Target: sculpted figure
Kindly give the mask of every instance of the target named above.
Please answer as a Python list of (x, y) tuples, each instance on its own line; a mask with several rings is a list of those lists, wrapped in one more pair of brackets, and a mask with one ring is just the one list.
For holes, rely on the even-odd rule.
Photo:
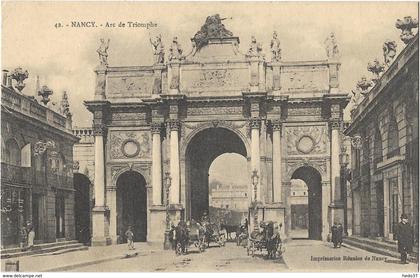
[(412, 31), (413, 28), (418, 28), (418, 19), (414, 18), (410, 16), (406, 16), (403, 20), (399, 19), (396, 22), (396, 28), (401, 30), (402, 32), (400, 36), (401, 40), (406, 44), (408, 44), (415, 36), (415, 35)]
[(99, 60), (101, 65), (108, 66), (108, 60), (107, 62), (108, 55), (107, 51), (109, 47), (109, 45), (110, 39), (108, 39), (106, 43), (102, 37), (100, 40), (101, 43), (98, 49), (97, 48), (97, 52), (99, 56)]
[(261, 50), (262, 52), (262, 45), (259, 43), (257, 43), (256, 39), (253, 35), (251, 38), (251, 41), (248, 52), (247, 51), (247, 56), (252, 57), (256, 57), (260, 56)]
[(207, 45), (209, 38), (219, 38), (232, 37), (233, 35), (232, 31), (227, 30), (222, 22), (224, 20), (228, 18), (221, 18), (219, 14), (215, 14), (207, 17), (205, 23), (201, 28), (195, 35), (193, 39), (195, 42), (198, 50), (202, 48), (203, 46)]
[(177, 37), (174, 37), (170, 48), (169, 51), (169, 55), (168, 59), (169, 61), (176, 60), (181, 60), (183, 56), (182, 55), (183, 52), (179, 43)]
[(396, 48), (397, 46), (395, 41), (386, 40), (384, 43), (383, 47), (384, 61), (386, 65), (390, 65), (392, 61), (396, 54)]
[(158, 37), (157, 35), (153, 41), (152, 38), (149, 39), (154, 51), (154, 60), (155, 64), (160, 64), (164, 63), (164, 47), (161, 39), (161, 35), (159, 33)]
[(337, 58), (339, 57), (339, 53), (338, 46), (336, 41), (335, 34), (332, 32), (328, 38), (326, 39), (324, 43), (325, 45), (327, 56), (330, 60), (332, 58)]
[(275, 30), (273, 33), (273, 37), (270, 44), (272, 55), (272, 61), (280, 61), (281, 59), (281, 48), (280, 41), (277, 37), (277, 33)]

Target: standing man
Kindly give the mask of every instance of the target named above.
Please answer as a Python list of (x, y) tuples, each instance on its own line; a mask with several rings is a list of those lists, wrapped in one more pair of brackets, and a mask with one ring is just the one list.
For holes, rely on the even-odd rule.
[(27, 243), (27, 247), (26, 250), (32, 250), (34, 246), (35, 233), (34, 230), (32, 223), (28, 223), (27, 225), (29, 233), (28, 231)]
[(401, 217), (401, 222), (398, 223), (397, 229), (398, 251), (401, 255), (401, 263), (404, 264), (408, 264), (407, 259), (407, 255), (412, 251), (413, 241), (413, 231), (411, 226), (408, 221), (408, 218), (406, 214), (402, 214)]
[(126, 231), (125, 235), (127, 239), (128, 249), (131, 250), (135, 250), (134, 243), (134, 233), (132, 231), (132, 227), (130, 226), (128, 226), (128, 230)]

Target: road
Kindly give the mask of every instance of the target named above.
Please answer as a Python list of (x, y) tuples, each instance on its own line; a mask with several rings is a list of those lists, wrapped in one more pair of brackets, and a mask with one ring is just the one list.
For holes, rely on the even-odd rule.
[(153, 252), (147, 255), (142, 255), (141, 250), (135, 250), (140, 252), (138, 256), (132, 258), (116, 260), (109, 262), (71, 270), (71, 271), (84, 272), (98, 271), (105, 272), (149, 272), (153, 271), (170, 272), (246, 272), (254, 271), (261, 272), (282, 272), (287, 271), (287, 267), (282, 259), (278, 260), (268, 260), (258, 256), (253, 258), (247, 255), (246, 248), (238, 247), (233, 243), (227, 243), (225, 247), (211, 247), (207, 249), (203, 253), (199, 253), (195, 248), (192, 247), (188, 255), (175, 256), (174, 252), (166, 251)]
[(286, 244), (286, 252), (283, 259), (277, 260), (269, 260), (259, 256), (253, 258), (246, 255), (246, 249), (239, 247), (232, 243), (228, 243), (225, 247), (215, 247), (207, 249), (202, 254), (192, 248), (189, 255), (176, 256), (172, 251), (156, 251), (147, 253), (137, 249), (139, 255), (131, 258), (114, 260), (109, 262), (73, 269), (70, 271), (85, 272), (151, 272), (155, 271), (166, 272), (290, 272), (314, 271), (319, 272), (352, 272), (356, 271), (397, 272), (417, 272), (417, 265), (412, 263), (402, 266), (397, 259), (372, 253), (356, 248), (345, 246), (338, 249), (332, 248), (331, 244), (319, 241), (305, 240), (295, 240)]

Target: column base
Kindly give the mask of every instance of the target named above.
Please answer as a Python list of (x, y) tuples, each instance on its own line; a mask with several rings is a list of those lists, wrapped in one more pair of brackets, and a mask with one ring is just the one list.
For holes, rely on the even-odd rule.
[(163, 206), (153, 206), (149, 209), (150, 213), (150, 219), (148, 235), (147, 239), (148, 241), (157, 242), (163, 242), (164, 240), (164, 234), (166, 230), (166, 208)]
[(172, 249), (172, 245), (170, 241), (169, 235), (169, 231), (165, 231), (164, 236), (164, 242), (163, 246), (164, 250), (168, 250)]
[(94, 207), (92, 210), (92, 235), (91, 246), (101, 246), (110, 245), (112, 242), (110, 237), (106, 234), (106, 229), (104, 228), (108, 225), (107, 216), (109, 216), (109, 210), (105, 207)]

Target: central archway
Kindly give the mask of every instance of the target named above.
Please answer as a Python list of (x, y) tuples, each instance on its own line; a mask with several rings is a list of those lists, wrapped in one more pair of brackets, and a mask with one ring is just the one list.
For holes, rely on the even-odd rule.
[[(319, 172), (314, 168), (309, 166), (302, 166), (294, 171), (291, 179), (298, 180), (302, 180), (306, 184), (307, 190), (307, 194), (303, 194), (307, 196), (307, 201), (306, 216), (307, 222), (306, 226), (308, 231), (308, 238), (311, 239), (322, 240), (322, 191), (321, 176)], [(293, 216), (293, 206), (292, 209), (292, 217), (298, 217), (305, 214), (305, 208), (302, 206), (295, 208), (296, 213)], [(297, 219), (292, 219), (292, 223), (298, 223)]]
[(147, 241), (147, 194), (146, 181), (142, 175), (134, 171), (126, 171), (118, 177), (117, 184), (117, 229), (120, 243), (126, 241), (125, 233), (130, 225), (134, 234), (134, 241)]
[[(195, 135), (188, 144), (185, 157), (186, 189), (186, 219), (200, 219), (204, 212), (209, 210), (209, 168), (213, 161), (219, 156), (226, 153), (235, 153), (247, 158), (247, 152), (245, 144), (237, 134), (231, 130), (221, 127), (203, 129)], [(243, 174), (248, 174), (247, 169), (244, 169)]]

